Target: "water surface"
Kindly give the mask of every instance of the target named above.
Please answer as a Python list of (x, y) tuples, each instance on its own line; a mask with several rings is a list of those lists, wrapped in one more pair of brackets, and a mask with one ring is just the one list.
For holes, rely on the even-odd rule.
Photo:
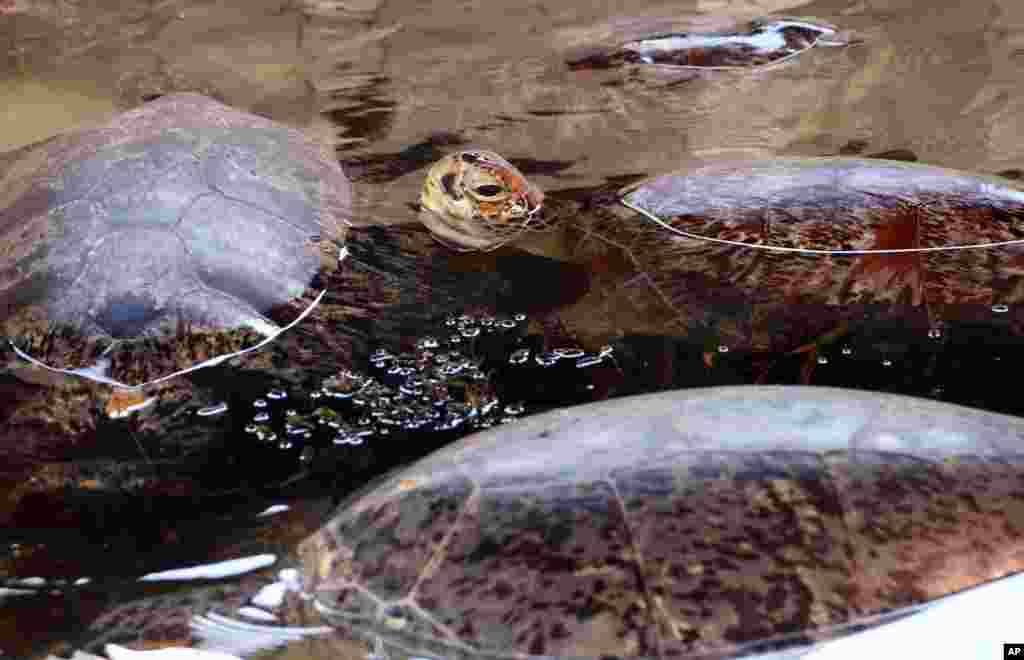
[[(968, 171), (996, 173), (1024, 167), (1024, 6), (1016, 0), (822, 0), (800, 5), (778, 0), (707, 0), (570, 3), (553, 0), (500, 3), (470, 0), (406, 1), (229, 0), (215, 4), (182, 0), (16, 0), (0, 17), (0, 151), (16, 148), (119, 112), (158, 95), (190, 89), (306, 130), (333, 148), (358, 187), (357, 221), (382, 224), (415, 223), (415, 204), (426, 166), (449, 151), (471, 145), (499, 151), (546, 191), (585, 189), (652, 175), (715, 159), (884, 153)], [(504, 404), (525, 401), (528, 412), (600, 398), (668, 388), (747, 383), (805, 383), (906, 393), (1024, 416), (1024, 405), (1002, 381), (1024, 367), (1019, 310), (981, 304), (972, 320), (938, 325), (926, 309), (912, 318), (863, 318), (821, 330), (791, 352), (772, 353), (731, 346), (712, 333), (665, 336), (623, 333), (614, 340), (614, 357), (582, 372), (569, 365), (492, 368), (490, 375)], [(154, 570), (231, 556), (241, 546), (208, 532), (218, 525), (248, 530), (255, 511), (245, 502), (255, 486), (268, 501), (287, 500), (304, 513), (297, 532), (242, 536), (248, 554), (272, 547), (286, 555), (285, 541), (309, 532), (327, 515), (329, 500), (353, 485), (312, 477), (294, 492), (283, 486), (298, 469), (298, 451), (279, 472), (273, 452), (242, 462), (234, 445), (203, 461), (240, 468), (182, 477), (183, 489), (202, 482), (225, 493), (192, 503), (145, 497), (118, 514), (126, 499), (25, 501), (17, 490), (26, 473), (12, 468), (5, 481), (11, 505), (1, 508), (9, 535), (2, 571), (10, 579), (91, 577), (93, 591), (7, 600), (0, 626), (4, 640), (26, 630), (46, 631), (46, 643), (3, 649), (17, 656), (71, 648), (89, 622), (110, 604), (163, 589), (125, 585)], [(832, 23), (858, 36), (855, 47), (812, 49), (782, 66), (750, 71), (679, 74), (662, 70), (570, 71), (565, 62), (577, 49), (674, 31), (714, 30), (766, 14), (800, 16)], [(445, 264), (470, 279), (497, 270), (520, 291), (497, 314), (529, 313), (533, 319), (579, 295), (567, 274), (556, 288), (522, 255), (509, 248), (495, 255), (451, 257)], [(89, 459), (123, 460), (141, 450), (149, 462), (161, 462), (160, 448), (144, 449), (125, 439), (87, 456), (65, 451), (62, 466)], [(539, 322), (513, 347), (498, 347), (491, 365), (505, 364), (512, 348), (530, 345), (533, 358), (555, 347)], [(418, 328), (395, 324), (407, 347), (446, 321), (442, 314)], [(9, 416), (28, 391), (14, 380), (3, 383)], [(352, 368), (369, 372), (375, 368), (363, 354)], [(231, 422), (241, 438), (246, 420)], [(545, 300), (521, 293), (545, 290)], [(404, 350), (386, 341), (378, 348)]]

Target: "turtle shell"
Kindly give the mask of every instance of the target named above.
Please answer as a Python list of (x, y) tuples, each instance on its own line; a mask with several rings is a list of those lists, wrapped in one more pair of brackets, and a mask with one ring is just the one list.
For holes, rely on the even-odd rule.
[(1012, 301), (1013, 292), (1001, 286), (999, 270), (1005, 275), (1017, 273), (1024, 263), (1024, 192), (1011, 181), (918, 164), (867, 159), (825, 158), (817, 159), (780, 159), (712, 164), (689, 171), (661, 176), (627, 188), (622, 195), (623, 205), (641, 216), (602, 225), (635, 259), (669, 301), (685, 297), (684, 272), (701, 274), (700, 281), (714, 289), (723, 284), (766, 300), (819, 302), (836, 305), (907, 300), (912, 304), (933, 303)]
[(835, 26), (805, 19), (780, 17), (756, 19), (742, 30), (723, 32), (691, 32), (654, 35), (628, 42), (608, 51), (597, 49), (571, 57), (568, 64), (571, 69), (608, 69), (634, 64), (664, 65), (697, 69), (744, 69), (776, 64), (792, 58), (820, 43), (845, 46)]
[(105, 125), (58, 137), (7, 157), (0, 174), (0, 291), (3, 331), (21, 357), (47, 367), (117, 384), (137, 386), (250, 350), (268, 341), (310, 310), (322, 288), (319, 276), (337, 265), (346, 231), (351, 197), (350, 185), (338, 164), (297, 130), (234, 109), (193, 93), (167, 96), (116, 117)]
[(1024, 190), (1013, 181), (918, 164), (871, 159), (822, 158), (724, 162), (661, 176), (627, 187), (621, 194), (622, 204), (580, 216), (580, 239), (571, 245), (572, 259), (588, 262), (612, 260), (618, 267), (596, 277), (593, 287), (610, 317), (619, 312), (633, 331), (683, 332), (713, 327), (716, 344), (787, 351), (841, 322), (868, 314), (877, 319), (893, 316), (928, 328), (944, 321), (989, 320), (995, 306), (1015, 319), (1024, 290), (1020, 287), (1024, 256)]
[(1024, 429), (1020, 419), (907, 397), (824, 388), (747, 386), (669, 392), (619, 399), (552, 412), (466, 438), (350, 497), (321, 531), (300, 546), (307, 591), (345, 639), (354, 636), (376, 641), (375, 653), (387, 658), (724, 658), (820, 640), (884, 621), (879, 617), (1022, 569)]

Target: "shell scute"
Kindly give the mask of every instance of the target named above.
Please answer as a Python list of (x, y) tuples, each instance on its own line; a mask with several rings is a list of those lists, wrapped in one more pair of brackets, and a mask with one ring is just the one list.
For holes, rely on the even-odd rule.
[(839, 595), (851, 578), (852, 567), (846, 552), (841, 507), (824, 462), (808, 452), (766, 452), (762, 454), (695, 451), (676, 454), (661, 465), (617, 472), (613, 477), (630, 513), (628, 517), (662, 639), (671, 647), (687, 648), (688, 652), (717, 650), (734, 644), (740, 645), (846, 621), (854, 614)]
[(853, 564), (859, 577), (850, 592), (850, 604), (862, 612), (878, 611), (886, 603), (924, 600), (946, 594), (959, 584), (978, 583), (1024, 568), (1024, 553), (1019, 548), (1020, 526), (1017, 522), (1024, 513), (1024, 478), (1021, 474), (1024, 457), (1009, 455), (967, 455), (953, 463), (912, 456), (896, 457), (891, 451), (862, 451), (829, 457), (829, 463), (843, 506), (843, 522), (849, 533)]
[[(463, 479), (409, 491), (397, 497), (364, 502), (331, 523), (325, 531), (338, 545), (347, 548), (352, 560), (347, 565), (359, 568), (339, 575), (334, 569), (327, 583), (315, 585), (313, 590), (334, 589), (334, 580), (340, 580), (340, 586), (353, 586), (370, 593), (382, 604), (400, 600), (410, 594), (425, 573), (445, 551), (444, 542), (457, 522), (474, 488), (468, 480)], [(333, 600), (331, 607), (346, 607), (343, 601)]]
[(202, 174), (206, 183), (224, 196), (255, 206), (304, 232), (317, 234), (320, 230), (320, 204), (310, 204), (309, 200), (318, 200), (321, 194), (319, 172), (289, 159), (290, 148), (286, 136), (260, 129), (221, 131), (204, 151)]
[(587, 481), (531, 490), (482, 488), (477, 505), (454, 532), (445, 559), (419, 587), (417, 599), (428, 599), (441, 617), (473, 622), (473, 630), (459, 630), (459, 637), (486, 651), (497, 652), (518, 647), (538, 655), (570, 656), (612, 654), (634, 657), (655, 653), (655, 636), (628, 530), (619, 502), (609, 483)]

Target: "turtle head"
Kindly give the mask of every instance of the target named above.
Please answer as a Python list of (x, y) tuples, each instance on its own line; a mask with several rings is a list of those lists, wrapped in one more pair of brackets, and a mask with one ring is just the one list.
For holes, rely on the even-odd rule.
[(467, 150), (449, 154), (430, 167), (420, 196), (421, 208), (420, 219), (440, 242), (459, 251), (493, 250), (517, 238), (525, 232), (547, 229), (551, 224), (545, 221), (543, 209), (544, 194), (510, 163), (496, 153), (482, 150)]

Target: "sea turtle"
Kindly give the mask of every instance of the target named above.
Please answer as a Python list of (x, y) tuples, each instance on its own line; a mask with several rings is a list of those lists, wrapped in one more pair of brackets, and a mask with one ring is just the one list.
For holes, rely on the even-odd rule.
[(579, 338), (600, 344), (623, 334), (673, 334), (710, 331), (709, 340), (720, 346), (787, 350), (843, 321), (869, 314), (919, 315), (925, 331), (947, 320), (1003, 313), (1002, 318), (1017, 318), (1012, 306), (1024, 297), (1024, 187), (1011, 180), (907, 162), (849, 157), (795, 158), (713, 162), (636, 182), (619, 190), (569, 191), (544, 195), (504, 158), (485, 149), (456, 152), (436, 162), (427, 175), (421, 196), (421, 220), (442, 242), (473, 250), (494, 249), (508, 243), (535, 253), (586, 264), (593, 277), (590, 293), (579, 306), (558, 312)]
[(834, 26), (812, 20), (787, 17), (766, 17), (753, 20), (741, 30), (718, 32), (690, 32), (653, 35), (624, 43), (611, 49), (591, 48), (573, 54), (568, 61), (569, 68), (576, 70), (591, 69), (608, 69), (637, 64), (658, 65), (696, 69), (713, 70), (745, 69), (783, 63), (816, 46), (846, 46), (853, 42), (851, 37), (842, 33)]
[[(232, 652), (286, 644), (304, 636), (302, 656), (400, 660), (504, 658), (740, 658), (789, 647), (799, 648), (930, 610), (920, 604), (1024, 569), (1023, 424), (1020, 419), (916, 398), (827, 388), (746, 386), (661, 392), (558, 410), (466, 438), (345, 498), (322, 529), (298, 545), (298, 563), (282, 560), (272, 568), (274, 586), (254, 588), (248, 598), (223, 588), (116, 605), (77, 643), (92, 652), (102, 652), (104, 642), (143, 648), (169, 644)], [(964, 644), (1002, 639), (991, 631), (942, 629), (912, 641), (962, 652), (942, 657), (975, 657)], [(77, 602), (92, 603), (88, 584)]]

